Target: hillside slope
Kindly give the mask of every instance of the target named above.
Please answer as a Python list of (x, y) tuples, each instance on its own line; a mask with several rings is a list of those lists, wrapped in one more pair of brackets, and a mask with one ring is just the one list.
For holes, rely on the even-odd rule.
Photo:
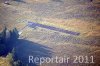
[[(63, 57), (64, 55), (68, 56), (72, 56), (71, 57), (76, 55), (77, 56), (81, 55), (86, 56), (94, 56), (94, 59), (95, 63), (93, 64), (79, 64), (73, 65), (73, 63), (69, 63), (68, 66), (89, 66), (99, 66), (100, 64), (100, 1), (98, 0), (93, 0), (93, 2), (90, 1), (92, 0), (42, 0), (44, 1), (36, 0), (22, 0), (25, 2), (20, 2), (12, 1), (10, 3), (9, 1), (10, 5), (2, 3), (0, 5), (0, 30), (2, 30), (5, 24), (9, 29), (13, 29), (15, 26), (20, 32), (22, 29), (22, 34), (20, 35), (20, 39), (24, 39), (30, 41), (41, 44), (41, 45), (52, 48), (53, 53), (52, 56), (52, 57), (59, 56)], [(32, 21), (31, 22), (45, 25), (63, 29), (73, 31), (78, 32), (81, 34), (78, 36), (74, 36), (67, 33), (63, 33), (58, 31), (48, 29), (36, 26), (36, 28), (27, 27), (24, 29), (23, 29), (28, 23), (28, 21)], [(47, 64), (45, 63), (40, 66), (66, 66), (66, 63), (56, 64), (57, 63), (51, 64)], [(22, 46), (17, 46), (16, 49), (20, 51)], [(24, 47), (24, 50), (22, 50), (26, 52), (30, 50), (27, 49), (26, 51)], [(23, 54), (23, 58), (26, 58)], [(20, 53), (23, 53), (21, 50)], [(21, 56), (19, 56), (19, 60)], [(32, 52), (31, 50), (30, 52)]]

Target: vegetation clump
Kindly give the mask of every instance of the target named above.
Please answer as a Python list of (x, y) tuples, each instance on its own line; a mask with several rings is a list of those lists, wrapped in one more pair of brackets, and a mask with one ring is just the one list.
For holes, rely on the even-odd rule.
[(19, 62), (20, 63), (19, 61), (15, 61), (14, 58), (14, 52), (13, 47), (14, 49), (13, 44), (13, 43), (17, 41), (19, 37), (18, 31), (15, 27), (13, 30), (8, 30), (5, 26), (4, 30), (0, 33), (0, 66), (20, 66)]

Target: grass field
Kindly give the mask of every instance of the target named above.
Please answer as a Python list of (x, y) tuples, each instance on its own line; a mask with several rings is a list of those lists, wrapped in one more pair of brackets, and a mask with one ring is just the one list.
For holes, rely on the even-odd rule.
[[(86, 56), (84, 55), (90, 56), (94, 56), (95, 62), (94, 64), (86, 64), (80, 65), (82, 64), (78, 64), (75, 66), (99, 66), (100, 64), (100, 1), (98, 0), (93, 0), (93, 2), (78, 2), (78, 0), (63, 0), (59, 1), (55, 0), (42, 0), (44, 1), (36, 0), (38, 1), (32, 0), (25, 0), (26, 3), (17, 2), (13, 1), (9, 3), (11, 4), (9, 5), (2, 3), (0, 3), (0, 30), (2, 30), (5, 24), (9, 29), (13, 29), (15, 27), (19, 30), (26, 26), (28, 21), (34, 22), (45, 25), (63, 29), (72, 31), (79, 32), (80, 34), (79, 36), (75, 36), (60, 32), (52, 30), (46, 29), (47, 28), (36, 27), (36, 29), (35, 29), (28, 27), (25, 28), (20, 36), (20, 39), (23, 39), (37, 43), (44, 46), (52, 48), (51, 51), (53, 51), (52, 57), (59, 56), (64, 56), (64, 55), (73, 57), (71, 56), (77, 55), (77, 56), (81, 55)], [(45, 63), (40, 66), (66, 66), (66, 64), (47, 64)], [(27, 53), (29, 50), (29, 48), (25, 49), (23, 45), (23, 47), (25, 52)], [(17, 50), (21, 50), (22, 46), (17, 46)], [(74, 65), (69, 63), (69, 65), (67, 66), (74, 66)], [(2, 58), (1, 60), (0, 58), (0, 64), (2, 64)], [(26, 56), (24, 58), (24, 55), (22, 54), (24, 59)], [(0, 65), (0, 66), (4, 66), (2, 65)], [(31, 48), (33, 49), (32, 46)], [(20, 52), (23, 53), (22, 51)], [(30, 53), (32, 52), (31, 50)], [(20, 55), (19, 58), (20, 60)]]

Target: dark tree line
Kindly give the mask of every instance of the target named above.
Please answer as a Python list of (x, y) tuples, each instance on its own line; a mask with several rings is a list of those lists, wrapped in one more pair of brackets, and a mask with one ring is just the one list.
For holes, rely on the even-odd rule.
[(13, 66), (24, 66), (21, 64), (23, 64), (20, 60), (16, 60), (15, 57), (15, 45), (14, 45), (19, 39), (18, 40), (19, 36), (18, 31), (15, 27), (13, 30), (9, 30), (5, 27), (1, 33), (0, 34), (0, 56), (4, 56), (4, 57), (9, 59), (10, 64)]
[(5, 27), (1, 33), (0, 34), (0, 56), (7, 55), (11, 50), (12, 52), (13, 47), (13, 43), (17, 41), (19, 37), (18, 31), (15, 27), (13, 30), (9, 30)]

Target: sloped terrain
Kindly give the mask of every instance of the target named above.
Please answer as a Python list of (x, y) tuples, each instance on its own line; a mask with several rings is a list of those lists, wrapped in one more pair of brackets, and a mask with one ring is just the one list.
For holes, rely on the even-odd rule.
[[(58, 56), (62, 56), (63, 57), (64, 55), (68, 56), (72, 56), (70, 57), (77, 55), (77, 56), (81, 55), (86, 56), (94, 56), (94, 59), (95, 63), (93, 64), (86, 64), (80, 65), (82, 64), (76, 64), (75, 66), (98, 66), (100, 65), (100, 27), (100, 1), (98, 0), (60, 0), (42, 0), (44, 1), (36, 0), (23, 0), (24, 2), (13, 1), (9, 2), (9, 6), (8, 4), (4, 4), (4, 2), (3, 1), (0, 5), (0, 30), (2, 30), (4, 26), (6, 26), (10, 29), (14, 28), (15, 27), (20, 31), (22, 31), (22, 34), (20, 35), (20, 39), (23, 39), (28, 40), (33, 42), (38, 43), (44, 46), (51, 47), (53, 52), (52, 57)], [(44, 28), (36, 26), (35, 28), (33, 25), (33, 28), (29, 27), (30, 26), (25, 27), (28, 23), (28, 21), (32, 21), (31, 22), (53, 27), (60, 28), (65, 30), (69, 30), (71, 31), (80, 33), (80, 35), (78, 36), (70, 35), (70, 34)], [(66, 66), (66, 63), (62, 64), (47, 64), (45, 63), (40, 66)], [(69, 63), (68, 66), (72, 66), (73, 64), (74, 63)], [(20, 49), (17, 50), (21, 50), (21, 48), (23, 46), (18, 46)], [(20, 51), (20, 53), (24, 53), (21, 51)], [(28, 51), (30, 50), (26, 50), (26, 52)], [(24, 50), (25, 52), (25, 47)], [(31, 51), (30, 52), (31, 54)], [(20, 60), (20, 57), (19, 58)]]

